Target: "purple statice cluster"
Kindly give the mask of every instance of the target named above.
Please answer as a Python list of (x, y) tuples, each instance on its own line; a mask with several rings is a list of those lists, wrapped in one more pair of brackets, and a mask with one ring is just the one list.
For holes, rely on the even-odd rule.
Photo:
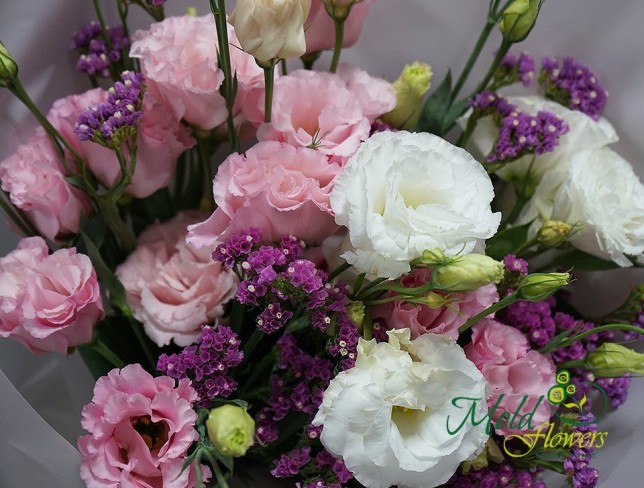
[(121, 76), (122, 80), (109, 89), (107, 101), (99, 104), (86, 110), (79, 115), (74, 130), (80, 139), (84, 141), (90, 140), (111, 148), (118, 148), (129, 138), (135, 136), (137, 122), (142, 116), (142, 102), (144, 91), (143, 78), (142, 74), (129, 71), (124, 71)]
[[(597, 469), (589, 465), (593, 452), (595, 448), (593, 443), (583, 443), (583, 447), (580, 447), (580, 443), (574, 443), (568, 456), (564, 460), (563, 465), (568, 479), (569, 485), (573, 488), (592, 488), (596, 486), (598, 479), (598, 473)], [(596, 432), (596, 423), (593, 422), (594, 418), (591, 413), (578, 417), (577, 421), (581, 423), (572, 427), (571, 433), (583, 436), (588, 433)]]
[(120, 26), (107, 28), (107, 36), (109, 39), (109, 46), (106, 40), (100, 25), (93, 21), (78, 32), (73, 36), (70, 48), (78, 52), (80, 56), (76, 64), (77, 71), (93, 77), (102, 77), (106, 78), (111, 75), (110, 68), (117, 65), (122, 58), (122, 53), (130, 44), (129, 38), (125, 34), (124, 28)]
[(613, 409), (617, 409), (626, 402), (628, 396), (628, 392), (631, 382), (631, 376), (623, 376), (625, 377), (611, 378), (599, 378), (594, 382), (603, 389), (608, 397), (610, 404)]
[(522, 52), (518, 57), (512, 53), (507, 53), (496, 72), (494, 76), (493, 88), (496, 89), (516, 83), (521, 82), (523, 86), (528, 87), (532, 84), (534, 78), (535, 68), (535, 59), (526, 52)]
[(570, 130), (565, 121), (552, 113), (547, 111), (539, 111), (535, 116), (516, 110), (502, 117), (499, 122), (499, 132), (491, 152), (487, 157), (487, 162), (509, 162), (529, 154), (540, 155), (554, 150), (559, 143), (559, 138)]
[(188, 378), (199, 395), (198, 403), (199, 407), (208, 407), (217, 398), (230, 396), (237, 388), (237, 382), (230, 377), (229, 373), (231, 368), (238, 366), (243, 361), (243, 354), (239, 349), (240, 341), (237, 335), (228, 327), (221, 325), (202, 327), (202, 334), (195, 344), (182, 349), (180, 353), (171, 355), (163, 354), (159, 357), (157, 368), (161, 373), (176, 379)]
[[(276, 366), (276, 372), (270, 378), (271, 392), (267, 407), (261, 410), (258, 416), (258, 427), (256, 431), (256, 442), (263, 444), (275, 441), (279, 433), (278, 423), (291, 413), (303, 413), (312, 416), (317, 412), (322, 401), (324, 392), (333, 377), (333, 364), (330, 360), (310, 355), (298, 347), (292, 334), (283, 334), (277, 344), (280, 353)], [(299, 476), (308, 480), (303, 486), (342, 487), (352, 476), (341, 459), (335, 459), (320, 444), (321, 427), (308, 424), (304, 432), (299, 448), (283, 455), (274, 462), (275, 467), (271, 472), (273, 476), (279, 478)], [(317, 451), (316, 455), (311, 454)]]
[[(276, 365), (276, 372), (270, 377), (270, 395), (266, 406), (259, 413), (257, 417), (258, 427), (256, 431), (256, 440), (259, 444), (264, 445), (276, 440), (279, 434), (278, 422), (282, 421), (290, 412), (303, 413), (312, 416), (316, 413), (321, 403), (324, 392), (333, 377), (334, 365), (330, 360), (311, 355), (299, 348), (293, 335), (287, 332), (279, 340), (277, 344), (279, 355)], [(314, 439), (315, 435), (307, 437)], [(318, 432), (314, 429), (310, 432)]]
[(519, 258), (512, 254), (508, 254), (503, 258), (504, 270), (503, 279), (497, 285), (497, 291), (502, 298), (516, 291), (525, 277), (528, 273), (528, 263), (523, 259)]
[(275, 478), (282, 478), (300, 476), (307, 480), (303, 483), (297, 483), (296, 487), (307, 488), (343, 488), (347, 482), (353, 478), (352, 474), (346, 467), (343, 460), (334, 458), (329, 452), (322, 448), (317, 455), (312, 455), (312, 447), (306, 446), (292, 451), (283, 455), (278, 459), (273, 461), (275, 468), (270, 472)]
[(511, 464), (505, 462), (499, 465), (491, 465), (485, 468), (476, 470), (472, 469), (466, 475), (458, 470), (444, 486), (451, 488), (503, 488), (507, 487), (518, 488), (546, 488), (546, 485), (538, 476), (541, 470), (535, 469), (526, 470), (514, 468)]
[(581, 111), (595, 120), (598, 120), (607, 103), (608, 92), (599, 84), (595, 75), (587, 67), (570, 57), (565, 57), (561, 63), (555, 58), (547, 57), (542, 60), (542, 68), (539, 78), (539, 82), (544, 92), (545, 96), (573, 110)]
[(382, 121), (378, 120), (375, 120), (371, 127), (370, 135), (374, 135), (375, 133), (384, 132), (396, 132), (399, 130), (398, 129)]
[(283, 328), (294, 316), (295, 310), (307, 314), (313, 328), (336, 337), (328, 344), (327, 351), (333, 356), (342, 356), (342, 369), (352, 367), (359, 336), (356, 326), (347, 315), (348, 300), (346, 286), (340, 283), (334, 285), (328, 281), (328, 274), (319, 268), (311, 261), (303, 258), (304, 243), (292, 236), (286, 236), (276, 245), (260, 245), (262, 235), (256, 228), (234, 235), (214, 250), (213, 259), (236, 271), (241, 281), (235, 297), (239, 303), (255, 307), (261, 310), (256, 319), (256, 328), (267, 334), (272, 334)]
[(483, 117), (492, 116), (499, 128), (499, 133), (491, 151), (487, 158), (487, 162), (508, 163), (528, 154), (540, 155), (552, 151), (558, 146), (560, 137), (569, 131), (568, 123), (549, 111), (539, 111), (535, 116), (519, 111), (517, 107), (510, 103), (496, 92), (485, 91), (476, 95), (468, 102), (473, 111), (471, 117), (475, 121)]

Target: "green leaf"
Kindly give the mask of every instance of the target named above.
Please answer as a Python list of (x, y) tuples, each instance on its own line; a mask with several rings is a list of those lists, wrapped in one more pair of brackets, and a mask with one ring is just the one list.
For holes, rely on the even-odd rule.
[(504, 256), (511, 253), (527, 241), (528, 231), (532, 223), (530, 222), (526, 224), (506, 229), (498, 233), (486, 242), (486, 254), (494, 259), (499, 260), (503, 259)]
[(560, 267), (567, 268), (572, 268), (576, 271), (601, 271), (615, 269), (619, 268), (619, 265), (611, 261), (607, 261), (579, 250), (575, 249), (562, 254), (549, 264), (548, 267), (553, 269)]
[(418, 131), (430, 132), (440, 136), (444, 134), (443, 130), (450, 107), (450, 98), (452, 86), (452, 78), (451, 71), (448, 71), (443, 81), (432, 95), (428, 97), (424, 105), (420, 119), (416, 129)]
[(107, 288), (111, 302), (123, 310), (127, 309), (124, 287), (114, 274), (107, 264), (105, 263), (97, 246), (93, 241), (88, 233), (82, 228), (80, 232), (82, 236), (86, 251), (91, 260), (94, 267), (103, 286)]
[(107, 231), (107, 226), (101, 212), (96, 212), (90, 219), (84, 216), (80, 226), (94, 244), (97, 249), (102, 248), (104, 243)]
[(290, 332), (294, 332), (305, 328), (310, 326), (310, 320), (308, 315), (304, 315), (292, 320), (288, 323), (286, 327), (286, 331)]
[(105, 375), (113, 369), (113, 365), (106, 359), (98, 353), (89, 345), (80, 345), (77, 349), (80, 354), (83, 361), (95, 380)]
[(466, 111), (468, 107), (468, 99), (464, 99), (457, 102), (450, 107), (443, 121), (442, 132), (444, 134), (448, 133), (454, 125), (457, 119), (463, 115)]

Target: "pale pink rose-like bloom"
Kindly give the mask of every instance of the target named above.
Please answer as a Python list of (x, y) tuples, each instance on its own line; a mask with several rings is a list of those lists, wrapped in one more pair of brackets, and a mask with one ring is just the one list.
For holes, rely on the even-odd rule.
[(513, 327), (502, 324), (492, 319), (485, 319), (473, 326), (472, 343), (465, 348), (466, 355), (477, 367), (481, 371), (493, 390), (493, 395), (488, 401), (489, 408), (495, 405), (501, 395), (504, 395), (491, 419), (496, 422), (504, 411), (512, 415), (518, 411), (517, 419), (535, 410), (531, 425), (519, 429), (518, 425), (505, 427), (496, 431), (504, 435), (529, 430), (536, 430), (541, 425), (549, 420), (552, 414), (551, 406), (547, 399), (549, 389), (556, 384), (556, 371), (552, 358), (530, 349), (527, 338), (519, 331)]
[[(143, 113), (138, 125), (137, 140), (137, 158), (135, 171), (132, 180), (125, 193), (139, 198), (143, 198), (168, 185), (174, 174), (179, 156), (185, 151), (196, 144), (188, 129), (151, 94), (145, 93), (142, 109)], [(85, 161), (90, 170), (105, 187), (110, 188), (121, 178), (121, 169), (115, 154), (112, 150), (91, 141), (81, 141), (73, 130), (79, 115), (86, 110), (107, 100), (107, 91), (97, 88), (78, 95), (73, 95), (55, 101), (47, 116), (52, 123)], [(129, 154), (125, 157), (129, 162)]]
[[(354, 67), (342, 66), (337, 74), (304, 70), (297, 70), (276, 80), (273, 97), (272, 119), (270, 123), (264, 123), (259, 127), (257, 136), (259, 140), (272, 140), (289, 143), (294, 146), (314, 147), (333, 161), (342, 164), (353, 154), (361, 143), (369, 137), (371, 125), (377, 117), (393, 109), (397, 100), (391, 84), (383, 80), (369, 76), (366, 72)], [(256, 113), (248, 115), (250, 119), (258, 122), (263, 113), (263, 99), (261, 99)]]
[[(315, 52), (324, 50), (333, 49), (335, 42), (335, 29), (333, 20), (326, 11), (324, 4), (321, 0), (312, 0), (310, 12), (304, 27), (305, 31), (307, 53)], [(343, 47), (347, 48), (353, 46), (358, 40), (362, 30), (363, 25), (369, 10), (373, 4), (375, 0), (365, 0), (353, 6), (349, 15), (345, 22)]]
[(166, 376), (154, 377), (137, 364), (131, 364), (121, 369), (114, 369), (96, 381), (92, 402), (84, 407), (82, 413), (82, 426), (90, 435), (78, 437), (78, 447), (82, 457), (80, 475), (89, 488), (187, 488), (195, 486), (195, 478), (192, 468), (179, 474), (189, 448), (199, 437), (194, 427), (198, 416), (191, 406), (198, 398), (188, 379), (181, 379), (175, 387), (175, 380)]
[(59, 156), (47, 135), (39, 128), (33, 137), (26, 143), (18, 147), (16, 152), (0, 163), (0, 177), (2, 190), (9, 192), (10, 200), (15, 206), (24, 211), (41, 234), (51, 240), (64, 240), (78, 232), (81, 214), (91, 212), (91, 204), (88, 196), (65, 180), (65, 176)]
[(79, 253), (73, 248), (59, 250), (50, 255), (45, 241), (40, 236), (22, 239), (15, 250), (0, 260), (0, 337), (12, 337), (33, 352), (55, 352), (66, 353), (69, 348), (92, 341), (93, 326), (104, 317), (103, 305), (96, 274), (88, 257)]
[[(203, 129), (213, 129), (226, 121), (227, 111), (225, 100), (218, 91), (224, 79), (223, 71), (218, 68), (217, 57), (217, 33), (213, 14), (200, 17), (186, 16), (169, 18), (154, 24), (146, 31), (138, 31), (133, 34), (130, 56), (140, 60), (141, 69), (146, 78), (146, 84), (151, 92), (167, 105), (177, 119), (182, 119)], [(240, 46), (232, 26), (228, 26), (232, 71), (237, 74), (238, 90), (236, 101), (237, 110), (241, 110), (249, 91), (263, 85), (263, 71), (255, 62), (254, 58), (235, 46)]]
[(224, 241), (231, 235), (251, 227), (259, 228), (265, 241), (277, 241), (286, 235), (292, 235), (308, 243), (320, 242), (338, 229), (331, 210), (329, 200), (334, 177), (340, 170), (339, 165), (330, 162), (318, 151), (302, 147), (294, 147), (284, 143), (268, 141), (258, 143), (247, 151), (245, 155), (232, 154), (221, 165), (213, 183), (214, 199), (218, 207), (209, 219), (204, 222), (190, 226), (187, 241), (196, 248)]
[(201, 325), (223, 316), (224, 306), (234, 295), (237, 287), (237, 280), (234, 273), (212, 259), (213, 247), (196, 250), (185, 243), (187, 226), (204, 217), (200, 214), (181, 213), (171, 221), (150, 226), (139, 236), (138, 246), (125, 262), (117, 268), (116, 274), (125, 288), (128, 305), (132, 308), (135, 318), (141, 322), (148, 336), (159, 346), (168, 345), (171, 341), (180, 346), (186, 346), (196, 341), (201, 333)]
[[(438, 295), (444, 296), (448, 303), (437, 308), (431, 308), (425, 305), (413, 304), (403, 301), (397, 301), (373, 307), (372, 316), (374, 320), (388, 329), (395, 329), (410, 328), (412, 340), (426, 333), (433, 333), (446, 335), (454, 339), (458, 339), (458, 328), (470, 318), (497, 302), (499, 298), (495, 285), (490, 284), (471, 292), (448, 293), (434, 292)], [(429, 282), (431, 278), (431, 269), (419, 269), (406, 276), (401, 281), (402, 285), (409, 288), (421, 286)]]

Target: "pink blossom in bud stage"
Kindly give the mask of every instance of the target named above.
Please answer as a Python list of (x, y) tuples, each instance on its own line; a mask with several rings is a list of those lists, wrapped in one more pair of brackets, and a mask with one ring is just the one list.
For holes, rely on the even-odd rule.
[[(311, 6), (311, 10), (305, 25), (306, 47), (307, 53), (311, 53), (326, 50), (333, 49), (335, 42), (335, 32), (333, 20), (326, 10), (323, 0), (312, 0)], [(353, 6), (345, 22), (343, 47), (347, 48), (353, 46), (358, 40), (362, 30), (363, 25), (369, 10), (373, 4), (375, 0), (363, 0)]]

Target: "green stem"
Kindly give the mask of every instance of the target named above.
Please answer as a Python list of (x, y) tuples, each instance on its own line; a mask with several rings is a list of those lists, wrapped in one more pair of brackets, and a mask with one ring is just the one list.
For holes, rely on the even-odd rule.
[(328, 277), (328, 281), (331, 281), (338, 276), (351, 267), (351, 265), (350, 264), (346, 262), (336, 268), (332, 271), (331, 272)]
[(519, 299), (516, 293), (514, 293), (504, 298), (495, 304), (467, 320), (459, 329), (459, 334), (464, 332), (474, 325), (479, 321), (491, 314), (496, 312), (514, 303), (519, 300)]
[(569, 361), (565, 361), (557, 364), (557, 369), (560, 370), (568, 370), (574, 368), (580, 368), (585, 366), (585, 361), (583, 360), (571, 360)]
[(128, 254), (134, 250), (136, 246), (136, 239), (133, 232), (121, 217), (115, 200), (108, 197), (98, 198), (98, 203), (106, 223), (121, 244), (124, 251)]
[(249, 359), (249, 357), (255, 349), (261, 340), (264, 336), (263, 332), (257, 329), (251, 334), (251, 336), (243, 348), (242, 352), (244, 357), (242, 361), (247, 362)]
[(577, 335), (563, 340), (559, 347), (565, 347), (572, 344), (577, 341), (591, 335), (607, 331), (614, 330), (621, 330), (636, 333), (644, 336), (644, 329), (625, 324), (606, 324), (608, 325), (599, 326), (588, 330), (581, 333)]
[(36, 118), (49, 137), (60, 156), (63, 166), (70, 174), (73, 173), (69, 167), (65, 157), (63, 146), (72, 155), (78, 172), (81, 172), (84, 165), (82, 159), (75, 150), (48, 120), (35, 104), (26, 91), (20, 80), (16, 78), (9, 87), (12, 92), (30, 111)]
[(407, 295), (401, 295), (400, 294), (382, 299), (370, 300), (366, 300), (362, 303), (367, 306), (371, 306), (385, 304), (390, 303), (396, 301), (405, 301), (408, 299), (414, 297)]
[(96, 341), (89, 345), (99, 354), (111, 363), (114, 367), (118, 368), (122, 368), (127, 364), (107, 346), (100, 340), (96, 340)]
[(515, 250), (512, 252), (517, 256), (521, 256), (523, 252), (536, 245), (540, 242), (539, 241), (537, 237), (533, 237), (526, 242), (521, 245)]
[(212, 169), (210, 162), (211, 153), (208, 151), (207, 144), (207, 140), (198, 139), (198, 145), (197, 145), (200, 164), (203, 170), (204, 184), (204, 188), (202, 196), (208, 201), (209, 207), (209, 211), (214, 211), (214, 199), (209, 198), (212, 185), (213, 176)]
[(479, 118), (471, 115), (468, 119), (467, 124), (465, 130), (461, 134), (458, 140), (456, 145), (462, 148), (464, 148), (475, 129), (477, 125)]
[(501, 226), (501, 230), (505, 229), (508, 225), (514, 223), (527, 203), (530, 201), (530, 198), (523, 194), (517, 194), (517, 200), (511, 212), (506, 219), (502, 222)]
[(467, 61), (465, 66), (452, 91), (450, 97), (450, 104), (454, 102), (455, 100), (470, 74), (477, 60), (493, 29), (496, 24), (496, 20), (489, 16), (485, 26), (481, 32), (474, 48)]
[[(97, 18), (101, 27), (102, 32), (101, 34), (104, 41), (106, 45), (108, 52), (112, 52), (112, 43), (110, 37), (108, 28), (103, 15), (99, 0), (93, 0), (93, 3)], [(117, 74), (112, 63), (110, 63), (109, 67), (110, 73), (114, 81), (118, 80), (118, 72)]]
[(264, 71), (265, 91), (264, 121), (266, 123), (270, 123), (272, 116), (272, 105), (274, 85), (274, 77), (276, 60), (272, 60), (268, 65), (261, 65)]
[(215, 463), (211, 463), (212, 465), (213, 470), (218, 483), (218, 488), (229, 488), (229, 486), (217, 462), (213, 462)]
[(470, 98), (475, 95), (485, 90), (510, 48), (512, 44), (509, 40), (503, 39), (500, 47), (495, 57), (486, 74), (473, 93), (467, 98)]
[(288, 74), (288, 68), (287, 64), (286, 59), (281, 59), (280, 64), (281, 71), (281, 75), (284, 76)]
[(27, 237), (40, 235), (39, 234), (25, 215), (24, 218), (25, 219), (21, 218), (19, 209), (16, 209), (10, 202), (5, 200), (6, 199), (0, 196), (0, 205), (4, 211), (7, 215), (12, 221), (20, 230)]
[(334, 18), (335, 34), (335, 43), (334, 47), (333, 56), (330, 68), (330, 72), (336, 73), (339, 63), (343, 45), (344, 39), (344, 25), (347, 17), (340, 19)]
[(151, 349), (150, 348), (147, 337), (144, 332), (142, 325), (134, 320), (131, 316), (131, 311), (129, 311), (129, 315), (127, 315), (128, 320), (139, 343), (148, 363), (150, 367), (150, 372), (155, 372), (157, 363)]
[(234, 115), (233, 110), (236, 93), (236, 77), (233, 77), (230, 58), (230, 51), (227, 30), (227, 24), (225, 0), (210, 0), (211, 9), (215, 18), (217, 32), (219, 61), (219, 68), (224, 72), (224, 81), (221, 88), (222, 93), (226, 101), (226, 105), (228, 110), (227, 125), (229, 140), (232, 152), (239, 152), (240, 145), (237, 132), (234, 125)]

